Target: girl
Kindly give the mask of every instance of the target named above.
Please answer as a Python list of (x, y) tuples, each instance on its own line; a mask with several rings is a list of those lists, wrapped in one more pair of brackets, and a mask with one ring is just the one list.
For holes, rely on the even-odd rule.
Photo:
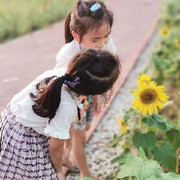
[(0, 179), (6, 180), (11, 179), (15, 180), (24, 179), (34, 179), (38, 180), (42, 179), (53, 180), (64, 180), (64, 176), (62, 172), (62, 157), (64, 149), (64, 144), (65, 140), (70, 138), (70, 128), (74, 120), (81, 121), (82, 117), (82, 105), (79, 101), (80, 95), (92, 95), (101, 94), (110, 89), (118, 77), (119, 73), (119, 65), (117, 57), (116, 57), (105, 51), (98, 51), (90, 49), (88, 50), (84, 50), (77, 54), (70, 62), (66, 72), (66, 68), (55, 71), (47, 71), (36, 79), (24, 89), (12, 98), (10, 103), (2, 114), (0, 128)]
[[(60, 51), (57, 55), (56, 58), (57, 63), (54, 69), (58, 69), (62, 67), (66, 67), (73, 55), (83, 49), (87, 48), (100, 49), (104, 49), (109, 51), (114, 54), (116, 53), (116, 48), (110, 36), (111, 29), (113, 22), (113, 16), (112, 12), (108, 10), (103, 2), (98, 0), (97, 1), (93, 0), (89, 0), (83, 1), (79, 0), (81, 1), (77, 1), (73, 10), (67, 17), (65, 23), (65, 42), (67, 43)], [(87, 111), (86, 116), (80, 123), (76, 122), (73, 129), (73, 142), (75, 142), (73, 146), (73, 155), (77, 165), (80, 170), (81, 177), (86, 177), (90, 175), (89, 169), (87, 164), (85, 152), (85, 145), (86, 137), (85, 130), (88, 130), (90, 127), (90, 122), (92, 119), (92, 100), (90, 101), (90, 107)], [(94, 101), (94, 107), (100, 104), (102, 103), (97, 100), (97, 95), (96, 97), (96, 105)], [(71, 163), (66, 163), (66, 165), (72, 167)]]
[[(85, 48), (100, 49), (98, 50), (103, 49), (109, 51), (114, 54), (116, 53), (116, 48), (110, 36), (111, 30), (113, 23), (113, 16), (112, 12), (108, 10), (103, 2), (98, 0), (96, 1), (92, 0), (88, 0), (84, 1), (78, 0), (75, 5), (74, 9), (73, 10), (67, 17), (65, 21), (65, 45), (59, 52), (56, 57), (57, 64), (56, 65), (54, 69), (58, 69), (63, 67), (67, 67), (68, 64), (72, 57), (81, 50)], [(97, 7), (96, 9), (94, 8), (93, 10), (93, 7)]]

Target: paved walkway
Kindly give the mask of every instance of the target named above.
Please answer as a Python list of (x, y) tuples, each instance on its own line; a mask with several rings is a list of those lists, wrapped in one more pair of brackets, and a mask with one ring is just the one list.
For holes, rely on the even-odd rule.
[[(55, 56), (59, 50), (64, 44), (64, 37), (63, 26), (64, 22), (60, 22), (45, 29), (31, 33), (25, 36), (0, 45), (0, 112), (10, 100), (12, 96), (31, 82), (34, 78), (45, 70), (52, 69), (55, 65)], [(107, 6), (113, 11), (115, 20), (112, 31), (112, 36), (117, 47), (117, 51), (122, 63), (122, 73), (120, 81), (116, 89), (117, 91), (125, 80), (135, 63), (141, 52), (146, 45), (153, 32), (155, 29), (156, 21), (158, 17), (158, 12), (161, 1), (162, 0), (109, 0), (107, 2)], [(88, 134), (88, 140), (105, 112), (103, 112), (94, 119), (93, 124)]]

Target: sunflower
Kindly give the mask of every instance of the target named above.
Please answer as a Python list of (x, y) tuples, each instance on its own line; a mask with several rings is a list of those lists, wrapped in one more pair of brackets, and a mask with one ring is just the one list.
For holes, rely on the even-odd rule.
[(152, 82), (142, 84), (142, 85), (137, 88), (138, 89), (133, 90), (134, 93), (133, 94), (136, 98), (134, 99), (133, 106), (137, 111), (138, 113), (142, 113), (143, 115), (147, 115), (147, 114), (151, 115), (155, 112), (156, 113), (158, 113), (158, 108), (162, 109), (163, 108), (163, 104), (167, 102), (168, 98), (168, 97), (164, 92), (164, 87), (162, 86), (157, 86), (155, 82), (151, 81)]
[(176, 45), (179, 49), (180, 47), (180, 40), (179, 38), (176, 42)]
[(127, 133), (128, 126), (127, 125), (123, 119), (119, 118), (117, 121), (119, 127), (122, 133), (125, 134)]
[(138, 79), (137, 82), (139, 86), (143, 85), (144, 83), (148, 84), (151, 80), (151, 77), (150, 77), (145, 74), (141, 74)]
[(162, 37), (166, 38), (169, 34), (170, 33), (168, 28), (162, 28), (160, 32), (160, 33), (162, 36)]

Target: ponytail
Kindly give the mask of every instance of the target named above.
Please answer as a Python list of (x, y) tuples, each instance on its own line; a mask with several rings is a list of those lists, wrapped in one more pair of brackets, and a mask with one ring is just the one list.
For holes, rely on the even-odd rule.
[(61, 91), (64, 80), (63, 81), (63, 76), (61, 77), (56, 78), (53, 82), (49, 82), (56, 76), (52, 76), (54, 77), (47, 78), (36, 85), (36, 93), (37, 95), (32, 94), (34, 93), (30, 93), (30, 96), (32, 100), (33, 100), (35, 104), (32, 106), (34, 113), (41, 117), (44, 117), (49, 118), (50, 121), (55, 115), (60, 103), (61, 99)]
[(69, 42), (73, 41), (74, 38), (73, 37), (71, 33), (70, 26), (71, 17), (71, 13), (69, 13), (67, 17), (66, 17), (64, 29), (65, 43), (69, 43)]

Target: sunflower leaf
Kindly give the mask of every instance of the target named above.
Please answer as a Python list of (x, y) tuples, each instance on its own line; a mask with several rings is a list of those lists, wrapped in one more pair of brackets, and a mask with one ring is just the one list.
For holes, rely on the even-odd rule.
[(156, 145), (157, 140), (156, 136), (154, 132), (151, 131), (145, 134), (142, 134), (138, 132), (135, 133), (133, 137), (133, 143), (139, 150), (140, 146), (144, 151), (148, 152), (146, 151), (150, 151), (154, 149)]
[(121, 165), (124, 164), (127, 157), (126, 155), (122, 155), (118, 156), (115, 158), (111, 160), (112, 165), (113, 164), (116, 163), (120, 163)]
[(140, 180), (145, 180), (149, 178), (155, 174), (159, 174), (163, 173), (163, 172), (161, 168), (157, 162), (152, 160), (146, 160), (136, 156), (133, 154), (129, 154), (127, 158), (125, 164), (120, 167), (120, 170), (117, 176), (117, 178), (131, 177), (133, 176)]
[(86, 178), (82, 178), (79, 180), (93, 180), (93, 179), (89, 177), (84, 177)]
[(163, 173), (159, 175), (155, 175), (147, 179), (148, 180), (180, 180), (180, 175), (173, 173)]
[(122, 135), (114, 135), (113, 139), (109, 141), (106, 145), (108, 147), (116, 147), (122, 138), (124, 134)]
[(157, 70), (161, 70), (162, 63), (160, 59), (156, 56), (153, 56), (152, 60), (156, 69)]
[(167, 119), (163, 119), (162, 116), (161, 116), (157, 114), (153, 114), (152, 116), (147, 116), (143, 118), (142, 117), (142, 122), (148, 126), (151, 127), (151, 126), (164, 131), (169, 131), (174, 128), (177, 129), (178, 129), (177, 126)]
[(172, 144), (166, 142), (161, 145), (155, 148), (152, 152), (155, 160), (156, 160), (162, 164), (165, 166), (163, 167), (165, 167), (171, 171), (175, 172), (176, 166), (176, 155), (174, 147), (173, 148)]
[(167, 132), (167, 137), (168, 139), (173, 145), (176, 149), (179, 147), (180, 147), (180, 132), (176, 130), (172, 130)]
[(139, 150), (139, 155), (138, 156), (142, 158), (144, 160), (148, 160), (148, 159), (145, 154), (144, 150), (140, 147)]

